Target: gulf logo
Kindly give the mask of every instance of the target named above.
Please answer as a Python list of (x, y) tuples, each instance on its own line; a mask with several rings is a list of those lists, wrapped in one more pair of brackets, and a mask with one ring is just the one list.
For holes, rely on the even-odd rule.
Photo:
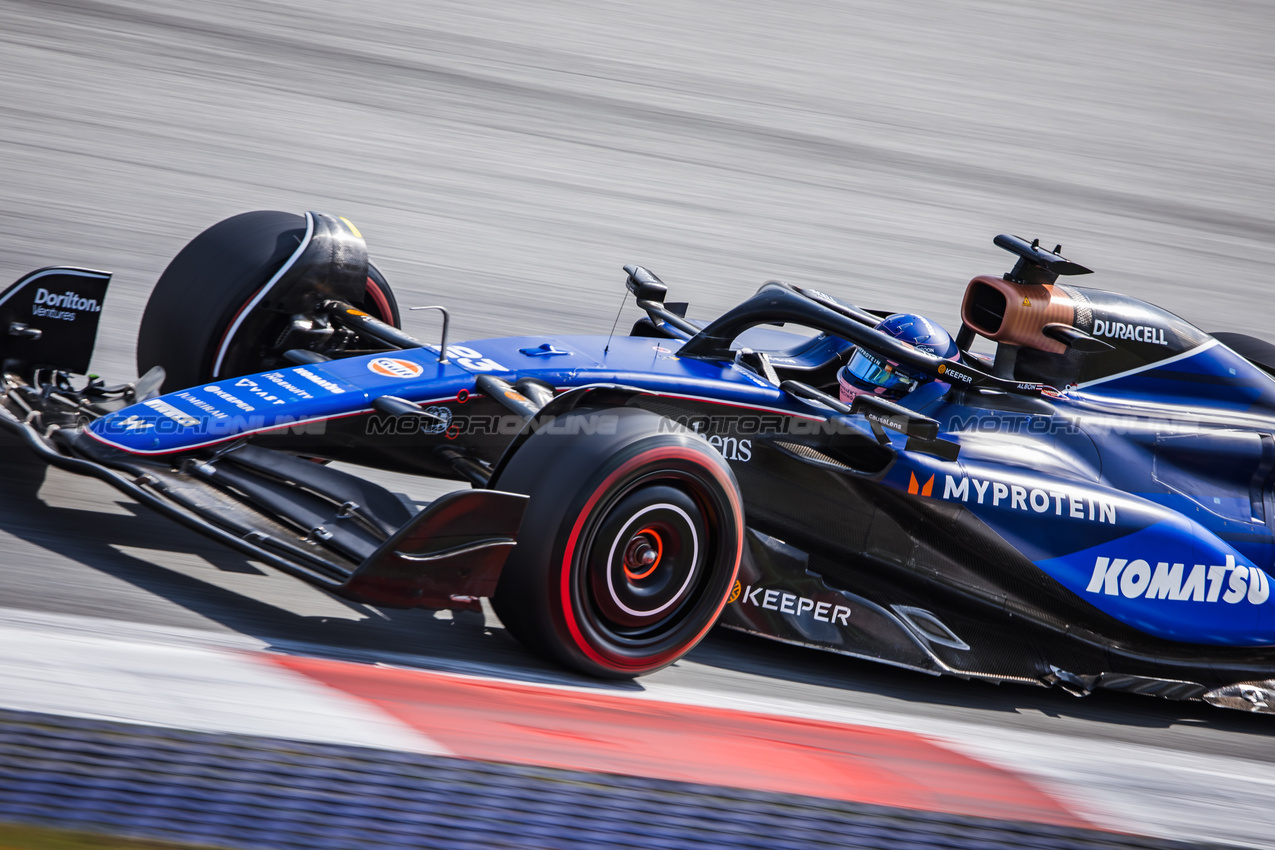
[(423, 368), (418, 364), (408, 360), (395, 358), (382, 357), (374, 359), (368, 363), (369, 370), (383, 376), (404, 379), (415, 378), (422, 374)]

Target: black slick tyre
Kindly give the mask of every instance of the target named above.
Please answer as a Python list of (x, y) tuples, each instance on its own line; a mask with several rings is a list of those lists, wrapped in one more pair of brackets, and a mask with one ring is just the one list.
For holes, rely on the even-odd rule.
[[(259, 307), (241, 321), (233, 339), (227, 336), (234, 322), (299, 246), (307, 230), (305, 217), (282, 211), (255, 211), (237, 215), (213, 225), (194, 238), (170, 262), (151, 293), (139, 330), (137, 349), (138, 374), (143, 374), (156, 365), (163, 366), (167, 374), (162, 390), (168, 392), (220, 377), (246, 374), (273, 367), (271, 345), (288, 322), (288, 317)], [(398, 327), (401, 323), (397, 303), (382, 274), (368, 263), (368, 286), (362, 301), (356, 305), (377, 318)]]
[(515, 452), (492, 487), (531, 496), (518, 541), (504, 568), (491, 604), (511, 633), (536, 652), (582, 673), (607, 678), (630, 678), (655, 671), (677, 660), (699, 642), (715, 622), (735, 581), (743, 544), (744, 522), (738, 487), (728, 464), (700, 435), (668, 429), (668, 421), (653, 413), (631, 408), (578, 410), (554, 420), (552, 426), (533, 435)]

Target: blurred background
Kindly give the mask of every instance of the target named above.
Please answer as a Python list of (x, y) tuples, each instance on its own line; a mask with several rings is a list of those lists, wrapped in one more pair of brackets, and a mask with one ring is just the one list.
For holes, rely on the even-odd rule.
[[(150, 288), (171, 257), (203, 227), (246, 209), (321, 210), (355, 221), (404, 306), (443, 303), (453, 310), (453, 339), (537, 332), (607, 332), (621, 302), (624, 262), (647, 265), (699, 316), (716, 314), (775, 277), (866, 306), (922, 312), (955, 331), (964, 284), (972, 275), (1007, 271), (1011, 258), (990, 243), (1002, 231), (1035, 238), (1098, 272), (1084, 284), (1124, 291), (1163, 305), (1208, 330), (1241, 331), (1274, 340), (1269, 285), (1275, 261), (1275, 7), (1263, 2), (909, 2), (702, 0), (340, 3), (333, 0), (4, 0), (0, 5), (0, 279), (53, 263), (113, 270), (94, 368), (113, 381), (134, 377), (133, 338)], [(375, 616), (263, 571), (87, 482), (44, 469), (5, 445), (14, 462), (0, 471), (0, 607), (319, 642), (347, 649), (417, 651), (437, 664), (505, 663), (556, 677), (496, 629), (462, 628), (415, 611)], [(1161, 747), (1166, 750), (1273, 759), (1268, 720), (1110, 695), (1075, 703), (1059, 694), (943, 681), (730, 636), (716, 636), (661, 681), (688, 679), (735, 694), (783, 689), (787, 697)], [(432, 338), (429, 314), (408, 314), (408, 332)], [(1242, 816), (1258, 826), (1271, 809), (1255, 804)], [(628, 305), (621, 329), (640, 315)]]
[(1098, 272), (1086, 284), (1147, 296), (1209, 328), (1270, 334), (1265, 299), (1273, 259), (1275, 10), (1253, 2), (1022, 3), (723, 2), (380, 2), (372, 8), (326, 0), (192, 3), (169, 0), (9, 0), (0, 7), (0, 152), (3, 156), (0, 271), (10, 279), (42, 263), (79, 263), (116, 272), (97, 368), (114, 376), (132, 369), (132, 334), (151, 284), (184, 241), (214, 221), (251, 208), (316, 209), (347, 216), (365, 232), (373, 256), (407, 304), (443, 300), (458, 312), (460, 337), (528, 331), (594, 331), (615, 317), (625, 262), (644, 262), (707, 315), (725, 308), (771, 277), (816, 286), (857, 303), (918, 308), (953, 327), (963, 285), (973, 274), (1001, 272), (1009, 258), (989, 242), (1000, 231), (1038, 238)]

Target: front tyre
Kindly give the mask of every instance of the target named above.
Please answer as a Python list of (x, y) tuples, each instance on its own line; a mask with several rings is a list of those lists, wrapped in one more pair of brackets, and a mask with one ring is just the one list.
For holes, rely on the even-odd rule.
[[(237, 215), (209, 227), (186, 245), (168, 265), (151, 293), (140, 325), (137, 346), (138, 375), (144, 374), (154, 366), (162, 366), (167, 374), (162, 390), (168, 392), (222, 377), (248, 374), (285, 365), (281, 358), (287, 329), (294, 318), (254, 299), (297, 249), (306, 233), (306, 217), (281, 211), (255, 211)], [(395, 328), (401, 325), (400, 311), (391, 289), (382, 274), (369, 261), (363, 297), (352, 299), (353, 305)]]
[(648, 411), (628, 408), (573, 411), (527, 439), (500, 474), (499, 489), (530, 495), (518, 543), (505, 566), (491, 603), (509, 631), (538, 653), (581, 672), (606, 678), (632, 678), (665, 667), (693, 648), (717, 620), (735, 580), (742, 549), (744, 524), (738, 487), (727, 463), (702, 437), (689, 432), (670, 432), (669, 422)]

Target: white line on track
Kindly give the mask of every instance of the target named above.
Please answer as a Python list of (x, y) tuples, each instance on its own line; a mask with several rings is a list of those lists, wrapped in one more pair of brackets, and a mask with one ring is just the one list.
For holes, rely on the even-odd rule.
[[(68, 615), (0, 609), (0, 707), (200, 730), (330, 742), (447, 755), (443, 747), (371, 706), (271, 664), (253, 663), (251, 654), (275, 649), (295, 654), (434, 671), (479, 679), (502, 679), (562, 690), (597, 693), (595, 688), (567, 685), (496, 664), (458, 662), (404, 654), (358, 651), (286, 641), (267, 642), (249, 637)], [(1258, 847), (1269, 847), (1271, 812), (1275, 810), (1275, 776), (1262, 761), (1184, 752), (1125, 742), (1079, 739), (1067, 736), (756, 695), (744, 695), (644, 680), (642, 690), (607, 690), (611, 695), (899, 730), (925, 735), (948, 747), (1022, 775), (1099, 826), (1121, 832)], [(679, 661), (692, 674), (696, 663)]]

